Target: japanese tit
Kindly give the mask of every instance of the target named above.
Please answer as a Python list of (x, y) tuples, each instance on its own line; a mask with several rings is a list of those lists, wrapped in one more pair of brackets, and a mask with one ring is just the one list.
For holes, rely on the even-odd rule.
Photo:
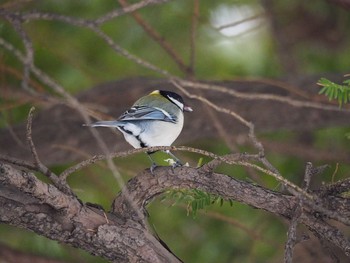
[[(191, 112), (192, 108), (185, 105), (182, 97), (174, 92), (162, 90), (156, 90), (137, 100), (130, 109), (123, 113), (117, 120), (111, 121), (99, 121), (91, 124), (90, 127), (114, 127), (121, 131), (126, 141), (135, 148), (140, 148), (156, 146), (170, 146), (176, 139), (179, 135), (183, 127), (184, 121), (184, 111)], [(165, 152), (175, 159), (175, 166), (181, 165), (180, 160), (173, 155), (169, 150)], [(151, 170), (152, 174), (156, 165), (150, 155), (155, 152), (147, 152), (148, 155), (152, 163)]]

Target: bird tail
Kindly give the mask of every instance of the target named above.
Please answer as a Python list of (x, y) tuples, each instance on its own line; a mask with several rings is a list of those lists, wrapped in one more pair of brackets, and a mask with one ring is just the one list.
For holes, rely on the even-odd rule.
[(94, 123), (88, 124), (84, 124), (84, 126), (97, 127), (118, 127), (122, 125), (122, 122), (118, 121), (99, 121)]

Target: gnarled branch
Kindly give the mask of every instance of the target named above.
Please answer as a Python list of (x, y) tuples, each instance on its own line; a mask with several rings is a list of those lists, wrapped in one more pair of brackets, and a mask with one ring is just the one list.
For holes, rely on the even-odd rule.
[[(113, 202), (112, 211), (104, 215), (103, 211), (83, 204), (73, 196), (69, 196), (61, 192), (55, 187), (42, 182), (29, 172), (23, 171), (9, 165), (1, 164), (0, 169), (0, 218), (1, 222), (29, 229), (47, 237), (84, 249), (95, 255), (99, 255), (113, 261), (122, 262), (180, 262), (147, 227), (145, 221), (147, 216), (140, 218), (140, 214), (146, 215), (146, 205), (151, 199), (169, 189), (197, 189), (221, 196), (225, 199), (235, 200), (272, 213), (288, 220), (292, 218), (299, 197), (280, 193), (222, 174), (204, 171), (202, 168), (183, 167), (172, 169), (168, 167), (158, 167), (153, 176), (147, 169), (132, 179), (125, 185), (134, 204), (139, 208), (142, 213), (135, 213), (135, 211), (123, 194), (119, 194)], [(299, 223), (305, 225), (313, 232), (342, 249), (345, 254), (349, 256), (350, 248), (349, 242), (343, 233), (329, 223), (321, 213), (315, 218), (316, 212), (313, 207), (305, 204), (303, 212), (299, 219)], [(328, 196), (321, 199), (327, 210), (340, 212), (346, 217), (350, 217), (350, 200), (339, 197)]]

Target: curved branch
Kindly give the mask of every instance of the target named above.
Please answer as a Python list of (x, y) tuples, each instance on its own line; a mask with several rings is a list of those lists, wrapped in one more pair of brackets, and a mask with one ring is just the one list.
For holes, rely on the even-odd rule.
[[(147, 229), (145, 221), (147, 213), (146, 206), (154, 197), (169, 189), (199, 189), (215, 195), (219, 195), (225, 199), (235, 200), (253, 207), (264, 210), (286, 219), (291, 220), (299, 197), (275, 192), (247, 182), (241, 181), (226, 175), (212, 172), (200, 168), (180, 167), (173, 169), (166, 167), (158, 167), (155, 171), (153, 176), (147, 169), (128, 182), (123, 190), (114, 200), (111, 213), (106, 214), (102, 211), (95, 208), (84, 205), (73, 196), (67, 195), (61, 192), (54, 186), (41, 182), (33, 174), (19, 170), (9, 165), (0, 164), (0, 222), (26, 228), (53, 239), (75, 246), (110, 260), (121, 262), (137, 261), (142, 262), (180, 262), (177, 258), (166, 248), (160, 240)], [(350, 246), (349, 242), (342, 232), (333, 226), (326, 222), (326, 218), (320, 213), (316, 219), (316, 211), (305, 203), (303, 214), (299, 219), (299, 223), (303, 224), (315, 233), (343, 250), (345, 254), (349, 256)], [(346, 217), (350, 217), (350, 200), (332, 196), (321, 199), (327, 209), (341, 213)], [(130, 198), (139, 209), (137, 213), (128, 200)], [(124, 195), (123, 191), (129, 192), (128, 199)]]
[[(245, 182), (223, 174), (204, 172), (203, 170), (190, 167), (179, 167), (174, 169), (174, 173), (167, 167), (157, 167), (154, 172), (155, 175), (145, 171), (130, 180), (126, 186), (131, 194), (132, 198), (139, 208), (145, 211), (145, 206), (151, 199), (169, 189), (199, 189), (214, 195), (218, 195), (227, 200), (235, 200), (257, 208), (262, 209), (287, 218), (291, 218), (295, 201), (294, 197), (269, 190), (262, 187)], [(128, 214), (123, 196), (119, 195), (115, 200), (113, 206), (113, 211), (121, 211)]]
[[(197, 169), (189, 167), (180, 167), (175, 169), (173, 174), (168, 167), (160, 167), (155, 170), (155, 176), (146, 171), (131, 179), (126, 186), (135, 204), (146, 214), (145, 206), (151, 199), (169, 189), (199, 189), (208, 193), (220, 196), (227, 200), (230, 199), (261, 209), (290, 220), (293, 216), (295, 212), (295, 208), (298, 202), (298, 197), (275, 192), (253, 184), (235, 179), (235, 178), (222, 174), (204, 172), (203, 169)], [(314, 214), (318, 214), (314, 207), (305, 205), (304, 210), (304, 214), (299, 219), (299, 223), (303, 224), (311, 230), (342, 249), (347, 256), (350, 256), (350, 242), (340, 231), (326, 222), (322, 216), (315, 218)], [(336, 211), (342, 214), (346, 218), (350, 216), (350, 200), (332, 196), (328, 196), (322, 200), (329, 211)], [(114, 200), (113, 207), (113, 211), (119, 213), (132, 215), (132, 211), (128, 206), (122, 195), (120, 195)]]

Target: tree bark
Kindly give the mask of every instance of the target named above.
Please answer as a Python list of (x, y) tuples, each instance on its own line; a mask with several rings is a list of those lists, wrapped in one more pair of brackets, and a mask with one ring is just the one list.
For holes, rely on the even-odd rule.
[[(226, 175), (211, 172), (202, 168), (180, 167), (173, 169), (166, 167), (158, 167), (153, 175), (147, 170), (139, 174), (127, 183), (124, 190), (114, 200), (111, 211), (105, 214), (102, 210), (83, 204), (73, 196), (69, 196), (61, 192), (55, 187), (42, 182), (31, 173), (6, 164), (0, 164), (0, 222), (31, 230), (48, 238), (69, 244), (114, 262), (180, 262), (163, 244), (161, 240), (147, 228), (146, 205), (151, 199), (170, 188), (181, 189), (199, 189), (214, 195), (219, 195), (224, 198), (241, 202), (256, 208), (264, 210), (289, 220), (293, 217), (295, 208), (298, 202), (298, 197), (272, 191), (250, 183), (238, 180)], [(350, 257), (350, 246), (349, 242), (342, 232), (328, 222), (328, 218), (320, 215), (312, 206), (305, 205), (304, 210), (299, 222), (332, 244), (338, 246), (346, 255)], [(346, 218), (350, 218), (350, 200), (332, 195), (333, 191), (322, 191), (318, 202), (331, 211), (339, 212)], [(129, 195), (127, 199), (124, 193), (126, 188)], [(141, 213), (135, 213), (136, 207)], [(130, 205), (130, 199), (134, 205)]]

